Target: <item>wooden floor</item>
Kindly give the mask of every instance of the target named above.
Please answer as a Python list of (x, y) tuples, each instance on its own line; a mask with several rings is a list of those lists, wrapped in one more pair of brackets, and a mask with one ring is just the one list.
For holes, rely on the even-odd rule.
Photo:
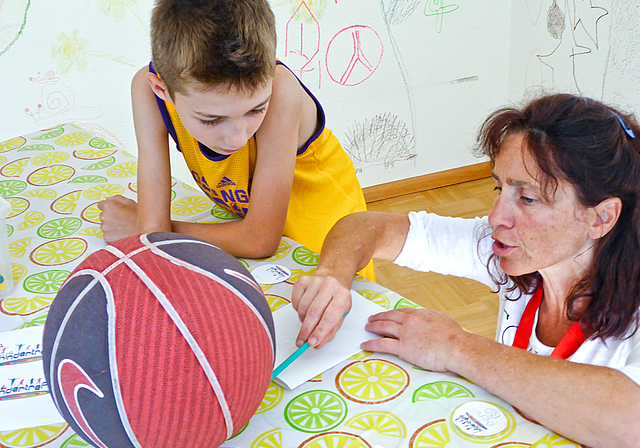
[[(492, 338), (494, 337), (498, 311), (498, 298), (488, 287), (470, 280), (430, 273), (418, 272), (380, 260), (374, 260), (377, 282), (426, 308), (444, 311), (467, 330)], [(455, 185), (368, 203), (368, 210), (405, 214), (411, 211), (425, 210), (447, 216), (468, 217), (484, 216), (488, 214), (493, 204), (495, 196), (495, 182), (491, 177)]]

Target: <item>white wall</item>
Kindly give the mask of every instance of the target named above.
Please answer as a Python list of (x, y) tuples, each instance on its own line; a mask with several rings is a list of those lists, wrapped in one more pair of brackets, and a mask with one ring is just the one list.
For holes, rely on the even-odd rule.
[[(278, 56), (298, 74), (325, 106), (329, 124), (351, 154), (364, 187), (479, 162), (470, 152), (478, 127), (489, 112), (511, 101), (519, 101), (525, 91), (573, 91), (617, 104), (627, 111), (640, 110), (640, 0), (494, 0), (488, 3), (468, 0), (316, 0), (270, 0), (278, 21), (279, 44)], [(137, 152), (132, 123), (129, 90), (131, 76), (150, 59), (148, 27), (153, 0), (6, 0), (0, 3), (0, 141), (67, 121), (76, 122), (133, 153)], [(177, 176), (187, 179), (186, 171), (179, 171), (179, 159), (175, 161)]]

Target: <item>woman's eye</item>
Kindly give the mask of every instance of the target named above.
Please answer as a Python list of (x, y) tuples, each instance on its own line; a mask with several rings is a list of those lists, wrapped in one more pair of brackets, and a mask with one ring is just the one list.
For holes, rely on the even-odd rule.
[(530, 205), (528, 204), (533, 204), (535, 201), (536, 200), (525, 196), (520, 196), (520, 198), (524, 203)]

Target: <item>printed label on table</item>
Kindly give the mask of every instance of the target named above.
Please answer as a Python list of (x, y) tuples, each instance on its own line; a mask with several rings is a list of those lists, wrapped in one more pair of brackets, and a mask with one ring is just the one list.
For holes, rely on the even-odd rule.
[(270, 264), (268, 265), (262, 265), (256, 268), (251, 272), (257, 283), (266, 285), (271, 284), (275, 284), (283, 282), (291, 277), (291, 271), (287, 267), (280, 265)]
[(452, 421), (460, 430), (466, 434), (479, 437), (496, 435), (505, 430), (508, 425), (508, 420), (504, 413), (497, 407), (488, 402), (480, 401), (470, 401), (456, 408), (452, 416)]

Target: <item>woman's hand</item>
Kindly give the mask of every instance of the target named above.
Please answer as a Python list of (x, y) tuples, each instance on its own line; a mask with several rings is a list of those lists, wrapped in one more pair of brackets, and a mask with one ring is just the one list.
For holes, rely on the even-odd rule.
[(460, 337), (466, 333), (458, 324), (444, 313), (423, 309), (404, 308), (380, 313), (370, 317), (365, 329), (383, 336), (383, 338), (370, 340), (363, 343), (361, 347), (363, 350), (394, 354), (415, 365), (433, 371), (448, 371), (447, 360), (459, 348)]
[(302, 324), (297, 340), (296, 345), (300, 346), (306, 341), (313, 347), (318, 349), (328, 342), (332, 340), (342, 324), (344, 315), (351, 309), (351, 295), (350, 290), (334, 277), (315, 274), (302, 276), (294, 285), (292, 296), (292, 305), (297, 311)]
[(100, 215), (101, 227), (105, 241), (108, 243), (139, 233), (137, 227), (137, 202), (120, 195), (116, 195), (108, 198), (98, 203), (97, 207), (102, 211)]

